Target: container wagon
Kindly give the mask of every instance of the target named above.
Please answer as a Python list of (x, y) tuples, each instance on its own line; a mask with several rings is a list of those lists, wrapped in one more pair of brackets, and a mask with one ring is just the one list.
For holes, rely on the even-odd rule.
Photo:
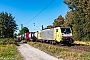
[(25, 39), (29, 41), (34, 41), (35, 40), (34, 37), (34, 33), (36, 32), (26, 32), (25, 35)]

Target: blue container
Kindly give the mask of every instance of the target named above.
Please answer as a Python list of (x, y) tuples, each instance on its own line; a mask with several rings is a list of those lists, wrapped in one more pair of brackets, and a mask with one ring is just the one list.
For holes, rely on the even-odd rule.
[(21, 37), (21, 39), (24, 39), (24, 34), (22, 34)]

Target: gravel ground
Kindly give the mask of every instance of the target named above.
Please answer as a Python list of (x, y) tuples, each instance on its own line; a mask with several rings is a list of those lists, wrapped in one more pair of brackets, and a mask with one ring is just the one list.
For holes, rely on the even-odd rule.
[(18, 48), (19, 52), (20, 52), (24, 59), (25, 60), (64, 60), (62, 59), (59, 58), (59, 59), (49, 55), (49, 54), (46, 53), (38, 49), (31, 46), (27, 44), (21, 43), (19, 43), (20, 46)]

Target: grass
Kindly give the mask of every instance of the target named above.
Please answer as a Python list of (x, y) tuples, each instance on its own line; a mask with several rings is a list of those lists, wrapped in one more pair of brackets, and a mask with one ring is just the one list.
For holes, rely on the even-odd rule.
[(15, 44), (15, 39), (13, 38), (0, 38), (0, 45), (12, 44)]
[(17, 49), (17, 46), (15, 45), (15, 41), (16, 40), (7, 38), (5, 39), (0, 39), (0, 60), (23, 60), (23, 59)]
[(29, 44), (47, 53), (58, 58), (63, 58), (65, 60), (90, 60), (90, 52), (84, 53), (83, 54), (81, 53), (70, 51), (66, 48), (62, 48), (58, 46), (54, 46), (49, 44), (46, 44), (38, 42), (28, 42), (28, 44)]
[(75, 44), (81, 44), (86, 45), (90, 45), (90, 41), (74, 41)]

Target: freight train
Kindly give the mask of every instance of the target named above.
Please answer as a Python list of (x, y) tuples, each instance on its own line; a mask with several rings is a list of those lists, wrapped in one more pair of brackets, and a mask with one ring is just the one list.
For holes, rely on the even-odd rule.
[(70, 27), (54, 27), (56, 28), (46, 29), (40, 31), (34, 32), (29, 32), (25, 33), (25, 39), (32, 40), (32, 41), (36, 41), (47, 42), (52, 44), (57, 43), (62, 43), (66, 44), (66, 43), (70, 44), (74, 42), (73, 38), (72, 37), (72, 33)]

